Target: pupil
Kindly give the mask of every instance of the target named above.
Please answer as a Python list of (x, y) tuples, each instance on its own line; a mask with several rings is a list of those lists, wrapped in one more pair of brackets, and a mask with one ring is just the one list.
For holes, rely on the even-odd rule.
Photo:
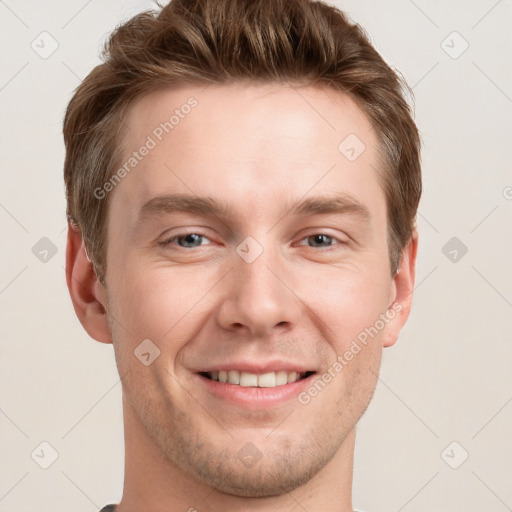
[(325, 235), (316, 235), (313, 237), (315, 241), (315, 245), (316, 243), (320, 244), (328, 242), (328, 241), (330, 238), (329, 236)]
[(185, 245), (192, 244), (194, 244), (195, 241), (196, 243), (201, 236), (196, 234), (189, 234), (184, 237), (185, 243)]

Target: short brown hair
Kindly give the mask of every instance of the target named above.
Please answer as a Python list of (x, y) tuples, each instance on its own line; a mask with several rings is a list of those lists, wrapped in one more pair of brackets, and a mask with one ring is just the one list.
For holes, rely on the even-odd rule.
[(235, 81), (292, 82), (307, 85), (327, 85), (350, 96), (368, 116), (377, 134), (385, 165), (383, 185), (387, 200), (389, 253), (392, 274), (398, 267), (401, 252), (412, 236), (421, 189), (420, 138), (404, 94), (406, 82), (384, 62), (359, 25), (351, 23), (341, 11), (322, 2), (309, 0), (173, 0), (159, 11), (149, 11), (139, 14), (120, 26), (112, 33), (103, 53), (104, 63), (94, 68), (77, 89), (67, 108), (64, 123), (66, 153), (64, 173), (67, 198), (67, 214), (71, 224), (79, 229), (100, 280), (104, 281), (106, 266), (108, 200), (97, 199), (93, 191), (111, 179), (120, 159), (123, 125), (128, 109), (135, 99), (156, 89), (175, 84), (228, 84)]

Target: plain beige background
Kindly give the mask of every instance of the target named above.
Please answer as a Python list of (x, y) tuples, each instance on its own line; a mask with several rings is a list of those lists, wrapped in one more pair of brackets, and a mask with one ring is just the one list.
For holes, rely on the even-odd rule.
[[(368, 512), (439, 512), (472, 511), (500, 512), (512, 509), (512, 271), (512, 66), (512, 1), (344, 0), (336, 3), (366, 28), (378, 50), (414, 87), (417, 120), (424, 143), (424, 192), (418, 216), (420, 247), (413, 313), (397, 345), (385, 351), (381, 376), (372, 404), (360, 423), (355, 464), (354, 505)], [(65, 285), (64, 266), (66, 226), (62, 172), (64, 153), (61, 128), (64, 109), (74, 89), (97, 62), (102, 42), (115, 25), (139, 11), (153, 6), (152, 2), (83, 0), (54, 1), (0, 0), (1, 76), (0, 80), (1, 146), (0, 228), (2, 244), (0, 272), (0, 512), (55, 511), (96, 512), (102, 505), (120, 500), (124, 461), (120, 383), (111, 348), (89, 339), (75, 317)]]

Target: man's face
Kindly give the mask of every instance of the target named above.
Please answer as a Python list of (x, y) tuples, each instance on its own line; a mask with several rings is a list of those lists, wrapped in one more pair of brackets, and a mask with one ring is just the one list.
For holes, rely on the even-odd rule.
[[(123, 380), (125, 414), (129, 425), (138, 425), (168, 461), (196, 479), (225, 492), (243, 496), (267, 496), (284, 493), (308, 481), (332, 459), (368, 405), (376, 383), (387, 324), (365, 344), (342, 369), (333, 368), (361, 332), (370, 327), (392, 306), (396, 290), (388, 259), (386, 203), (379, 175), (383, 167), (378, 157), (376, 135), (364, 114), (348, 97), (329, 89), (293, 88), (285, 84), (191, 87), (155, 92), (139, 100), (129, 111), (123, 163), (151, 138), (155, 144), (110, 194), (106, 287), (108, 310), (118, 368)], [(226, 208), (212, 213), (189, 205), (203, 199)], [(179, 121), (166, 133), (160, 125), (179, 109)], [(331, 380), (316, 393), (307, 391), (330, 370)], [(198, 102), (193, 108), (181, 108), (191, 96)], [(190, 198), (176, 203), (177, 195)]]

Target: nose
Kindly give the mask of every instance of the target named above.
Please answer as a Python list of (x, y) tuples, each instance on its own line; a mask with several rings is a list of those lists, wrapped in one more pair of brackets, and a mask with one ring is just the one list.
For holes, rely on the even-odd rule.
[(230, 280), (224, 291), (218, 311), (217, 320), (220, 326), (224, 329), (246, 335), (257, 337), (267, 337), (273, 334), (278, 330), (288, 332), (296, 325), (303, 313), (303, 304), (293, 289), (293, 278), (290, 271), (286, 267), (286, 262), (279, 258), (278, 251), (265, 248), (263, 252), (256, 260), (249, 263), (237, 254), (233, 255), (234, 269), (225, 277)]

